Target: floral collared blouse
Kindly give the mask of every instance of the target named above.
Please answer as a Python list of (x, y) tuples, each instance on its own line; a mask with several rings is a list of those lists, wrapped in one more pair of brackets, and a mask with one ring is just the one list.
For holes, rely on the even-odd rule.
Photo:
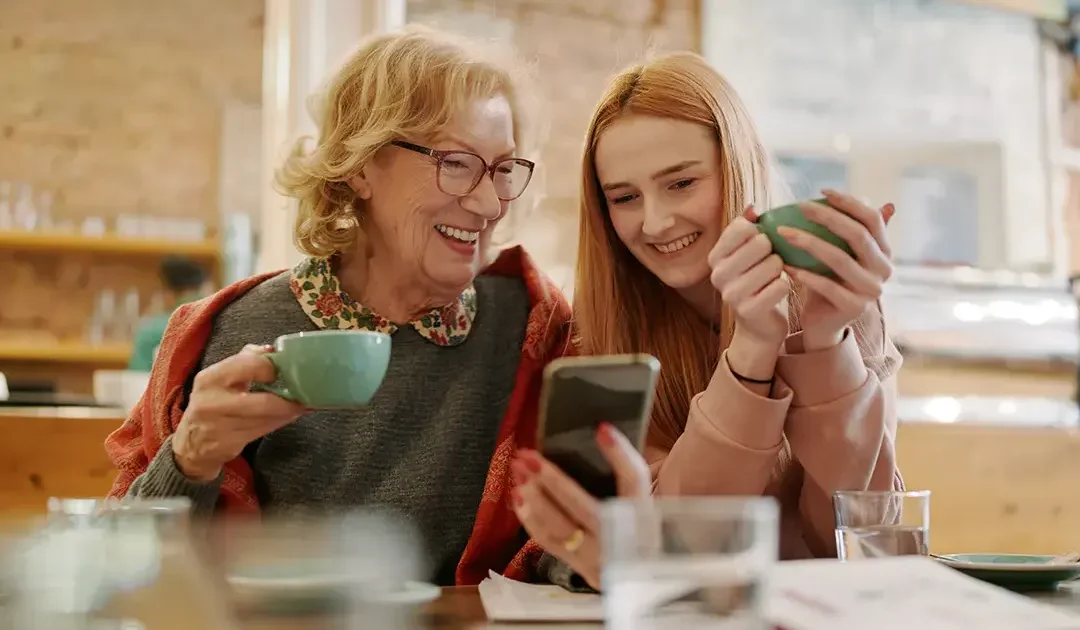
[[(361, 329), (393, 334), (401, 325), (390, 321), (352, 299), (341, 287), (329, 259), (307, 258), (291, 269), (290, 288), (308, 317), (321, 329)], [(433, 309), (407, 323), (428, 341), (443, 346), (456, 346), (465, 341), (471, 329), (477, 310), (476, 288), (469, 285), (454, 302), (444, 307)]]

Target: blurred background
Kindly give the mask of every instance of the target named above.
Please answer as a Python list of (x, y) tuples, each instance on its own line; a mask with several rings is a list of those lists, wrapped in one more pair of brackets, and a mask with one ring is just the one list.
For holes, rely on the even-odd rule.
[[(0, 462), (8, 462), (12, 480), (0, 482), (0, 499), (26, 504), (60, 488), (95, 492), (112, 474), (100, 453), (83, 453), (138, 395), (142, 385), (114, 376), (131, 362), (137, 329), (149, 318), (168, 314), (186, 289), (168, 283), (160, 263), (172, 255), (205, 269), (205, 291), (258, 271), (288, 267), (299, 257), (290, 240), (292, 208), (268, 184), (286, 143), (313, 128), (304, 101), (360, 37), (415, 21), (481, 38), (510, 42), (534, 65), (550, 128), (534, 189), (542, 194), (535, 210), (514, 214), (511, 231), (569, 294), (576, 251), (578, 171), (584, 127), (608, 75), (650, 50), (698, 50), (734, 83), (748, 105), (788, 184), (803, 198), (828, 185), (899, 208), (890, 230), (899, 270), (885, 297), (890, 332), (908, 358), (900, 376), (902, 421), (1075, 428), (1078, 339), (1077, 309), (1069, 278), (1080, 274), (1080, 82), (1072, 6), (1064, 0), (400, 0), (96, 0), (0, 0), (0, 374), (0, 396), (7, 407), (50, 407), (46, 421), (0, 430)], [(56, 469), (9, 450), (30, 439), (54, 444)], [(70, 418), (112, 418), (99, 427)]]

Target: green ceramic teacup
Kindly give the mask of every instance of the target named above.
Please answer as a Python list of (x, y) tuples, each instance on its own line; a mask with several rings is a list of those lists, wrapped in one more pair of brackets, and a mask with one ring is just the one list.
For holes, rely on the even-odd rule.
[(356, 330), (324, 330), (286, 335), (276, 338), (275, 351), (266, 355), (275, 366), (283, 386), (261, 383), (253, 384), (252, 390), (266, 391), (313, 409), (351, 408), (366, 405), (380, 386), (386, 374), (390, 358), (391, 336), (379, 332)]
[[(770, 209), (758, 218), (757, 229), (768, 237), (772, 244), (774, 252), (789, 266), (803, 269), (823, 275), (831, 275), (833, 271), (811, 254), (787, 241), (778, 231), (778, 227), (785, 226), (797, 228), (812, 234), (838, 247), (854, 257), (854, 254), (848, 243), (824, 226), (807, 219), (797, 203)], [(813, 202), (825, 205), (831, 205), (824, 199), (817, 199)]]

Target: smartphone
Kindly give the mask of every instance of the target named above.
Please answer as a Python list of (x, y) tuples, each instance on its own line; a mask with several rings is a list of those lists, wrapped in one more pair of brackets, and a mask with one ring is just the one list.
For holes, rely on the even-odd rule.
[(545, 368), (538, 427), (538, 451), (574, 479), (587, 491), (600, 499), (617, 495), (613, 470), (600, 451), (596, 441), (596, 430), (604, 421), (618, 428), (641, 452), (645, 441), (660, 365), (656, 358), (647, 354), (559, 358), (553, 361)]

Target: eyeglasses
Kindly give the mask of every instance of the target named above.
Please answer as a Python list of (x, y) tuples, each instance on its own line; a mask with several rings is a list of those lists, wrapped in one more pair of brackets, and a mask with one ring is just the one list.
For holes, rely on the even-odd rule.
[(472, 192), (479, 184), (485, 174), (490, 176), (494, 184), (496, 194), (502, 201), (512, 201), (521, 196), (530, 182), (535, 166), (534, 162), (520, 158), (503, 158), (489, 165), (484, 159), (475, 153), (464, 151), (449, 151), (437, 150), (400, 140), (390, 142), (395, 146), (426, 155), (435, 159), (437, 167), (437, 185), (442, 192), (454, 196), (465, 196)]

